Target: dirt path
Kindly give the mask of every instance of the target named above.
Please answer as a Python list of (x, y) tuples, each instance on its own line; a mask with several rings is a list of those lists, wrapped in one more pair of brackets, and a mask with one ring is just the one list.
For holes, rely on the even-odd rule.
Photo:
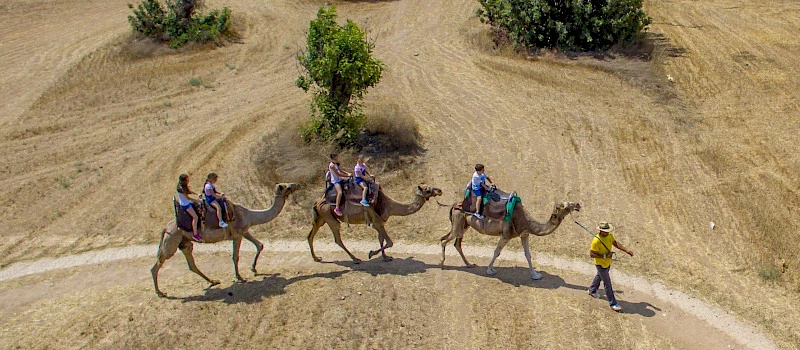
[[(5, 300), (0, 309), (0, 315), (15, 315), (39, 300), (58, 298), (62, 295), (89, 289), (97, 290), (136, 284), (149, 284), (150, 276), (143, 270), (148, 267), (152, 256), (157, 248), (154, 244), (96, 251), (58, 258), (14, 264), (0, 271), (0, 299)], [(672, 341), (671, 345), (680, 348), (692, 347), (731, 348), (774, 349), (778, 347), (753, 327), (742, 322), (732, 315), (678, 291), (674, 291), (659, 283), (655, 283), (615, 270), (613, 278), (621, 295), (620, 299), (625, 311), (644, 325)], [(534, 290), (539, 288), (556, 289), (562, 293), (586, 294), (582, 287), (593, 273), (593, 267), (587, 263), (540, 254), (536, 257), (535, 266), (566, 271), (553, 275), (544, 271), (545, 280), (532, 283), (521, 276), (527, 276), (524, 258), (520, 252), (506, 251), (499, 262), (501, 268), (498, 278), (512, 284), (532, 286)], [(408, 244), (393, 248), (392, 252), (398, 258), (393, 262), (382, 266), (375, 261), (353, 266), (347, 262), (337, 262), (342, 268), (372, 272), (396, 269), (430, 271), (436, 270), (440, 247), (435, 245)], [(313, 269), (327, 264), (315, 264), (307, 255), (307, 243), (302, 241), (276, 241), (265, 243), (265, 256), (261, 262), (260, 270), (272, 270), (274, 264)], [(226, 245), (196, 245), (195, 252), (202, 254), (199, 261), (205, 271), (217, 276), (231, 269), (226, 254), (230, 248)], [(177, 260), (183, 260), (177, 256), (166, 265), (162, 273), (162, 283), (176, 276), (189, 274)], [(489, 247), (465, 247), (465, 253), (472, 258), (478, 257), (483, 267), (494, 250)], [(332, 243), (318, 242), (315, 249), (328, 257), (343, 255), (339, 247)], [(348, 247), (357, 252), (363, 252), (375, 247), (374, 242), (348, 242)], [(448, 254), (447, 270), (461, 264), (457, 255)], [(508, 261), (521, 264), (511, 269), (517, 276), (508, 280)], [(484, 267), (472, 269), (458, 269), (482, 276), (485, 272)], [(241, 262), (241, 266), (247, 266), (250, 255), (245, 254)], [(244, 246), (243, 251), (254, 252), (252, 246)], [(602, 303), (588, 300), (603, 309)], [(43, 278), (35, 278), (39, 274), (51, 275)], [(98, 266), (104, 273), (97, 273)]]

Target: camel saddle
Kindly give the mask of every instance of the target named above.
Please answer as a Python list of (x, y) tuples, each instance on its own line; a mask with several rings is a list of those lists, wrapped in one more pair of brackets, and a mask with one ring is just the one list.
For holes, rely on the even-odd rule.
[[(217, 219), (216, 210), (213, 206), (206, 203), (205, 199), (202, 199), (204, 209), (205, 207), (204, 215), (205, 219), (203, 221), (204, 226), (211, 229), (217, 229), (221, 228)], [(235, 220), (235, 216), (231, 207), (230, 209), (228, 203), (225, 198), (219, 198), (215, 201), (220, 205), (221, 211), (221, 216), (226, 223), (230, 223)]]
[[(508, 193), (502, 191), (496, 188), (490, 191), (485, 191), (482, 201), (483, 205), (483, 215), (492, 219), (509, 221), (515, 207), (517, 203), (521, 203), (521, 199), (516, 194), (516, 192)], [(475, 207), (476, 198), (471, 189), (471, 185), (468, 184), (465, 193), (465, 197), (460, 207), (463, 212), (474, 213), (478, 210)]]
[[(176, 199), (173, 196), (173, 201), (175, 213), (176, 217), (175, 218), (177, 226), (181, 229), (187, 232), (193, 232), (192, 227), (192, 216), (181, 207)], [(197, 231), (200, 232), (202, 228), (203, 218), (202, 213), (205, 213), (202, 209), (202, 205), (198, 204), (192, 203), (192, 206), (197, 214), (199, 215), (199, 219), (197, 223)]]
[[(360, 202), (362, 198), (362, 187), (356, 183), (353, 178), (349, 178), (344, 182), (342, 184), (343, 192), (340, 205), (349, 202), (360, 206)], [(372, 205), (376, 203), (380, 190), (380, 184), (373, 181), (366, 181), (368, 187), (366, 199)], [(324, 195), (326, 202), (332, 206), (336, 206), (336, 199), (337, 193), (335, 187), (329, 181)]]

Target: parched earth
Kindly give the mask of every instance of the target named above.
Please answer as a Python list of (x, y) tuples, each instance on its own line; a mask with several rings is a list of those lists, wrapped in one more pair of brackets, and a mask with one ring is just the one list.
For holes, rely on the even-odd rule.
[[(237, 346), (256, 347), (260, 344), (296, 348), (502, 348), (539, 347), (568, 349), (602, 347), (619, 347), (633, 349), (672, 348), (775, 348), (767, 338), (729, 314), (668, 288), (617, 272), (613, 274), (623, 312), (616, 314), (607, 307), (607, 302), (589, 297), (585, 290), (593, 269), (589, 264), (550, 257), (539, 258), (536, 265), (545, 264), (543, 281), (532, 281), (520, 252), (507, 252), (508, 259), (498, 260), (499, 271), (496, 277), (485, 277), (485, 268), (439, 267), (438, 246), (411, 245), (394, 250), (402, 252), (394, 261), (385, 262), (378, 258), (359, 264), (340, 260), (312, 261), (305, 242), (283, 241), (268, 243), (257, 274), (244, 284), (226, 282), (210, 288), (173, 258), (160, 273), (160, 286), (170, 295), (167, 299), (156, 298), (147, 272), (156, 246), (140, 246), (106, 250), (29, 263), (14, 264), (0, 273), (0, 315), (5, 320), (0, 342), (10, 348), (40, 348), (52, 346), (116, 348), (189, 347), (212, 348)], [(199, 246), (199, 266), (213, 277), (231, 273), (231, 263), (223, 245)], [(336, 258), (347, 257), (334, 243), (317, 243), (317, 252)], [(466, 249), (466, 254), (485, 266), (492, 249)], [(348, 245), (357, 252), (374, 246), (366, 242), (352, 242)], [(254, 253), (248, 249), (242, 260), (247, 266)]]
[[(620, 347), (624, 348), (745, 346), (729, 334), (714, 330), (713, 321), (685, 310), (694, 300), (753, 329), (781, 348), (800, 349), (800, 246), (795, 228), (800, 226), (800, 183), (793, 170), (800, 167), (798, 118), (800, 4), (794, 1), (645, 1), (645, 8), (653, 18), (649, 40), (631, 56), (565, 57), (550, 53), (528, 58), (494, 46), (488, 29), (474, 14), (479, 5), (473, 0), (338, 1), (338, 14), (366, 28), (388, 70), (364, 101), (369, 115), (419, 124), (423, 152), (399, 169), (371, 163), (389, 195), (401, 201), (410, 200), (414, 184), (425, 182), (445, 190), (444, 202), (454, 201), (478, 161), (502, 189), (517, 191), (533, 217), (547, 218), (555, 201), (579, 201), (585, 209), (575, 218), (586, 224), (608, 219), (618, 226), (616, 236), (637, 255), (615, 264), (615, 272), (695, 298), (678, 300), (637, 289), (620, 278), (622, 297), (636, 313), (617, 315), (582, 290), (587, 278), (566, 267), (549, 268), (541, 285), (528, 282), (523, 264), (514, 261), (497, 279), (484, 277), (481, 270), (437, 269), (430, 248), (448, 228), (446, 210), (426, 206), (417, 214), (388, 223), (399, 260), (389, 264), (312, 264), (298, 251), (275, 249), (261, 265), (266, 274), (245, 285), (227, 285), (204, 292), (201, 282), (173, 258), (164, 274), (164, 288), (179, 300), (156, 300), (148, 283), (150, 259), (135, 254), (123, 260), (80, 266), (5, 280), (2, 284), (3, 347), (112, 347), (269, 345), (297, 347), (499, 347), (530, 345), (559, 348)], [(270, 206), (274, 184), (265, 175), (265, 147), (307, 117), (309, 96), (293, 85), (298, 74), (296, 57), (309, 23), (324, 0), (205, 2), (209, 8), (231, 7), (238, 39), (219, 47), (192, 47), (173, 52), (133, 38), (126, 20), (128, 1), (7, 0), (0, 5), (0, 161), (0, 195), (8, 201), (1, 213), (0, 275), (8, 275), (25, 264), (156, 244), (162, 227), (173, 215), (170, 199), (178, 173), (190, 173), (196, 187), (211, 170), (221, 175), (219, 186), (232, 199), (254, 209)], [(263, 242), (301, 242), (310, 228), (309, 208), (321, 189), (307, 181), (276, 220), (252, 231)], [(589, 236), (574, 224), (566, 224), (553, 235), (533, 240), (533, 251), (584, 262)], [(289, 160), (277, 170), (278, 181), (299, 181), (326, 165), (326, 154)], [(199, 255), (201, 267), (220, 277), (231, 272), (225, 258), (216, 253)], [(465, 245), (490, 250), (496, 240), (469, 233)], [(346, 243), (375, 237), (369, 230), (355, 228), (344, 233)], [(519, 244), (513, 241), (502, 257), (514, 256)]]

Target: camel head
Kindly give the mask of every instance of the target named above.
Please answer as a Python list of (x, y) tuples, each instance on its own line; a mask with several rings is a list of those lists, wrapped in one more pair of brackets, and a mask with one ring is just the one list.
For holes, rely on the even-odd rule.
[(294, 192), (299, 189), (299, 185), (298, 185), (294, 183), (280, 183), (276, 185), (275, 191), (275, 195), (278, 196), (287, 197)]
[(417, 188), (417, 194), (423, 197), (427, 200), (428, 200), (433, 197), (440, 196), (442, 195), (442, 190), (438, 188), (426, 185), (427, 184), (420, 184)]
[(580, 203), (564, 202), (556, 203), (554, 210), (554, 214), (561, 218), (565, 217), (568, 214), (573, 211), (580, 211), (581, 207)]

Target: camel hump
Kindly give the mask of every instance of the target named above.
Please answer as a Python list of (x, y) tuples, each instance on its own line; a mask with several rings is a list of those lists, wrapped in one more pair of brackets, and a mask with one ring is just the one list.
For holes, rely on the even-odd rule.
[[(341, 205), (347, 202), (359, 203), (362, 198), (362, 187), (356, 183), (353, 178), (350, 178), (341, 182), (343, 193), (340, 204)], [(380, 184), (373, 181), (366, 181), (368, 187), (367, 200), (371, 203), (375, 203), (380, 193)], [(328, 204), (335, 206), (337, 193), (335, 187), (329, 181), (325, 191), (324, 198)]]
[[(188, 232), (192, 232), (192, 226), (193, 218), (186, 210), (182, 208), (176, 200), (173, 200), (174, 207), (175, 213), (175, 223), (177, 227), (183, 230)], [(197, 222), (197, 231), (200, 231), (202, 227), (202, 216), (203, 212), (200, 205), (195, 203), (191, 203), (192, 207), (197, 215), (199, 216)]]
[[(515, 192), (509, 193), (503, 191), (496, 188), (493, 191), (485, 193), (483, 197), (483, 215), (498, 220), (510, 219), (510, 215), (508, 213), (513, 211), (514, 206), (521, 201)], [(475, 196), (470, 187), (468, 187), (465, 194), (465, 198), (461, 204), (461, 210), (467, 212), (476, 212), (475, 204), (476, 200)], [(517, 198), (514, 200), (511, 198)]]

